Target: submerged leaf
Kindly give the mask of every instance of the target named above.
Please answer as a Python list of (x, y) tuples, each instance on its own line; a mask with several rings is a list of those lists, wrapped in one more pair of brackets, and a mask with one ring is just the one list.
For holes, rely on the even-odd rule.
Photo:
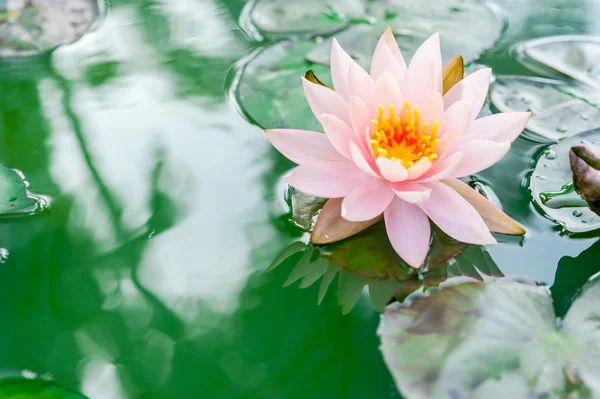
[(365, 285), (366, 285), (366, 281), (364, 278), (342, 270), (339, 277), (338, 294), (338, 302), (342, 307), (342, 314), (346, 314), (349, 313), (358, 301)]
[(600, 216), (600, 159), (592, 152), (584, 146), (576, 146), (571, 148), (570, 155), (570, 163), (573, 174), (574, 190), (588, 203), (591, 210)]
[(346, 240), (318, 247), (322, 255), (332, 263), (342, 268), (347, 271), (364, 278), (381, 279), (386, 279), (391, 278), (399, 280), (403, 280), (413, 273), (411, 268), (404, 265), (389, 241), (384, 224), (380, 223), (367, 230)]
[(369, 295), (373, 304), (374, 308), (379, 312), (384, 312), (385, 308), (392, 298), (394, 294), (398, 288), (402, 283), (392, 279), (385, 280), (368, 280), (369, 291)]
[(572, 233), (581, 233), (595, 230), (600, 228), (600, 217), (589, 209), (587, 204), (575, 191), (573, 187), (573, 172), (571, 168), (569, 156), (572, 147), (582, 145), (595, 153), (600, 153), (600, 130), (594, 130), (566, 139), (555, 145), (549, 147), (542, 153), (537, 161), (535, 169), (530, 179), (530, 188), (533, 198), (539, 207), (547, 216), (563, 226)]
[(273, 261), (270, 266), (265, 271), (270, 271), (276, 268), (280, 265), (287, 259), (291, 256), (304, 251), (307, 249), (306, 245), (302, 242), (298, 241), (293, 243), (282, 251)]
[(303, 277), (300, 286), (301, 289), (307, 288), (313, 284), (327, 272), (329, 264), (324, 258), (320, 258), (315, 261), (316, 266), (312, 271)]
[(292, 270), (288, 278), (285, 282), (283, 286), (286, 287), (292, 284), (307, 275), (315, 269), (318, 263), (311, 261), (313, 257), (313, 251), (306, 251), (302, 256), (296, 265)]
[[(332, 263), (354, 274), (371, 279), (394, 279), (398, 281), (403, 281), (411, 278), (416, 275), (416, 271), (405, 263), (398, 255), (392, 246), (387, 235), (384, 223), (378, 223), (370, 228), (354, 236), (342, 241), (317, 247), (322, 255)], [(434, 226), (430, 249), (424, 265), (421, 270), (426, 272), (434, 269), (442, 265), (466, 248), (467, 244), (453, 240)]]
[(319, 289), (318, 298), (318, 302), (319, 306), (323, 300), (328, 289), (335, 277), (341, 270), (340, 268), (334, 265), (330, 265), (323, 277)]
[(466, 184), (456, 179), (450, 179), (442, 181), (447, 185), (453, 189), (463, 197), (468, 202), (473, 206), (482, 217), (490, 231), (495, 233), (520, 236), (524, 235), (526, 231), (502, 211), (489, 201), (489, 200)]
[(462, 56), (456, 56), (445, 65), (443, 69), (443, 94), (447, 93), (452, 87), (463, 79), (464, 75), (464, 61)]
[(516, 387), (511, 385), (518, 381), (520, 397), (566, 397), (567, 392), (585, 392), (586, 388), (578, 385), (581, 381), (597, 395), (600, 391), (600, 328), (600, 316), (597, 305), (600, 295), (600, 284), (596, 278), (583, 292), (570, 309), (564, 321), (562, 330), (558, 328), (549, 291), (544, 287), (504, 281), (481, 283), (461, 283), (430, 291), (427, 296), (413, 296), (409, 302), (389, 306), (385, 313), (380, 329), (383, 356), (401, 393), (406, 397), (417, 399), (424, 398), (483, 397), (491, 390), (505, 393)]

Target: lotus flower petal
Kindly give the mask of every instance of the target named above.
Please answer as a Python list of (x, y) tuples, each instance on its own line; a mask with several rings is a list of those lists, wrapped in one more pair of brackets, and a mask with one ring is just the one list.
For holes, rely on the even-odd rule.
[(321, 162), (301, 165), (297, 167), (284, 178), (290, 185), (307, 194), (319, 197), (328, 198), (333, 198), (344, 197), (348, 195), (360, 185), (370, 178), (366, 173), (350, 162)]
[(414, 180), (418, 179), (430, 170), (432, 166), (432, 162), (427, 158), (423, 156), (416, 164), (412, 166), (407, 169), (408, 175), (408, 180)]
[[(445, 111), (445, 120), (446, 130), (445, 134), (449, 134), (451, 137), (451, 141), (450, 145), (451, 147), (461, 140), (471, 120), (473, 105), (467, 101), (462, 100), (456, 102)], [(478, 122), (476, 120), (472, 123)]]
[(491, 73), (489, 69), (480, 70), (463, 79), (464, 68), (461, 56), (457, 57), (442, 69), (439, 35), (434, 34), (421, 45), (407, 66), (391, 30), (387, 29), (380, 39), (372, 59), (370, 74), (357, 64), (334, 39), (331, 52), (332, 89), (326, 87), (311, 73), (303, 81), (306, 96), (312, 110), (323, 126), (325, 134), (292, 130), (271, 130), (266, 133), (275, 147), (299, 166), (284, 178), (302, 193), (329, 199), (319, 215), (310, 241), (317, 244), (333, 242), (350, 236), (373, 224), (385, 215), (387, 232), (396, 251), (413, 267), (420, 267), (426, 257), (430, 235), (429, 219), (449, 235), (466, 243), (487, 244), (495, 242), (489, 230), (507, 234), (522, 234), (522, 229), (482, 196), (455, 179), (482, 171), (500, 160), (508, 151), (511, 143), (524, 128), (530, 115), (526, 113), (499, 114), (476, 120), (487, 96)]
[(457, 179), (451, 179), (441, 181), (453, 189), (475, 208), (482, 218), (491, 232), (508, 235), (521, 236), (525, 234), (525, 230), (482, 195), (468, 185)]
[(429, 186), (417, 183), (409, 182), (405, 182), (403, 183), (398, 183), (392, 184), (392, 188), (398, 197), (407, 202), (412, 203), (419, 203), (429, 200), (432, 191)]
[(441, 182), (429, 183), (432, 188), (430, 199), (417, 205), (427, 214), (435, 224), (447, 234), (456, 239), (462, 242), (481, 245), (492, 244), (496, 242), (479, 213), (461, 196), (451, 188)]
[(356, 142), (363, 145), (366, 145), (365, 138), (364, 134), (371, 124), (372, 118), (373, 118), (366, 105), (362, 99), (356, 96), (352, 96), (350, 99), (350, 115), (354, 132), (356, 138)]
[(391, 182), (397, 182), (406, 180), (408, 177), (408, 171), (403, 165), (396, 161), (393, 161), (387, 158), (383, 157), (379, 157), (376, 161), (377, 166), (382, 176), (387, 180)]
[[(378, 69), (385, 70), (385, 68), (381, 69), (376, 65), (373, 64), (380, 64), (385, 65), (387, 64), (380, 59), (381, 55), (380, 51), (387, 46), (392, 53), (402, 72), (405, 76), (407, 69), (407, 65), (402, 55), (401, 51), (399, 47), (392, 31), (389, 26), (384, 32), (379, 41), (375, 50), (372, 61), (371, 70), (371, 75), (375, 78), (373, 68)], [(384, 59), (383, 61), (388, 61)]]
[(320, 120), (321, 115), (330, 114), (334, 115), (346, 123), (351, 125), (348, 102), (335, 91), (321, 85), (310, 82), (303, 77), (302, 79), (307, 100), (316, 118)]
[(389, 104), (404, 104), (404, 98), (401, 91), (397, 81), (394, 77), (390, 72), (385, 71), (378, 79), (376, 83), (375, 100), (376, 104), (381, 104), (386, 110)]
[(491, 78), (491, 69), (481, 69), (468, 76), (452, 87), (444, 96), (444, 100), (445, 108), (447, 109), (458, 101), (464, 100), (470, 102), (473, 106), (471, 118), (473, 120), (478, 116), (486, 100)]
[(463, 159), (458, 167), (455, 171), (453, 177), (465, 177), (477, 173), (490, 167), (504, 157), (510, 149), (510, 143), (506, 142), (500, 143), (484, 140), (473, 140), (457, 146), (455, 151), (463, 153)]
[(328, 200), (322, 209), (317, 219), (311, 235), (310, 241), (315, 244), (326, 244), (336, 242), (352, 236), (379, 222), (384, 217), (382, 215), (370, 220), (362, 222), (351, 222), (341, 216), (341, 210), (342, 198), (333, 198)]
[(333, 147), (343, 156), (348, 159), (352, 159), (349, 148), (349, 144), (355, 136), (353, 129), (336, 116), (328, 114), (324, 114), (320, 119), (326, 135)]
[(267, 137), (274, 147), (287, 158), (298, 164), (302, 164), (328, 161), (337, 162), (344, 162), (345, 158), (333, 147), (325, 135), (318, 132), (290, 129), (274, 129), (266, 131)]
[(386, 229), (392, 245), (401, 258), (412, 267), (417, 268), (422, 267), (428, 252), (430, 242), (431, 228), (427, 215), (416, 205), (408, 203), (398, 198), (396, 198), (386, 210), (384, 214)]
[(439, 35), (435, 33), (418, 48), (413, 57), (407, 71), (407, 90), (406, 97), (411, 103), (420, 104), (424, 104), (433, 93), (442, 93), (442, 67)]
[(371, 76), (376, 81), (386, 72), (390, 73), (398, 83), (400, 88), (404, 90), (404, 86), (406, 77), (406, 67), (402, 68), (399, 64), (390, 47), (386, 44), (378, 45), (371, 67)]
[(331, 54), (331, 73), (332, 81), (335, 91), (346, 100), (349, 98), (348, 91), (348, 75), (350, 64), (354, 64), (356, 63), (342, 48), (339, 44), (336, 39), (333, 39)]
[(525, 128), (532, 115), (532, 112), (510, 112), (495, 114), (472, 121), (468, 128), (463, 140), (467, 141), (472, 140), (485, 140), (497, 142), (512, 142), (518, 137)]
[(356, 96), (362, 99), (368, 109), (375, 109), (375, 82), (368, 73), (359, 66), (352, 63), (349, 68), (348, 77), (348, 92), (349, 96)]
[(349, 221), (360, 222), (370, 220), (382, 214), (391, 202), (395, 196), (388, 183), (381, 179), (371, 179), (364, 183), (347, 196), (345, 198), (342, 203), (342, 217)]

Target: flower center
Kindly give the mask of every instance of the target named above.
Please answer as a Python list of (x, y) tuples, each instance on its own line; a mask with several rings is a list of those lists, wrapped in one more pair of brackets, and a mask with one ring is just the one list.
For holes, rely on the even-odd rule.
[(397, 115), (393, 105), (389, 103), (389, 116), (384, 115), (384, 107), (380, 104), (377, 118), (372, 121), (374, 127), (370, 141), (375, 157), (384, 157), (401, 162), (405, 168), (412, 166), (422, 158), (426, 157), (430, 160), (437, 158), (436, 147), (439, 141), (437, 135), (440, 121), (426, 122), (421, 124), (421, 120), (418, 106), (412, 107), (409, 102), (405, 102), (402, 110)]

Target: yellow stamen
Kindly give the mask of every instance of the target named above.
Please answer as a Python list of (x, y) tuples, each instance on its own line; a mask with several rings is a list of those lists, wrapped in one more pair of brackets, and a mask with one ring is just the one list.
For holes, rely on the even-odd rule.
[(401, 110), (397, 113), (394, 104), (388, 104), (389, 113), (386, 117), (384, 105), (378, 105), (378, 111), (377, 118), (372, 121), (373, 129), (370, 135), (370, 143), (376, 157), (385, 157), (401, 163), (406, 168), (412, 166), (422, 158), (427, 157), (430, 161), (439, 158), (435, 148), (440, 141), (438, 137), (439, 121), (422, 121), (420, 111), (418, 106), (411, 107), (409, 102), (405, 101)]

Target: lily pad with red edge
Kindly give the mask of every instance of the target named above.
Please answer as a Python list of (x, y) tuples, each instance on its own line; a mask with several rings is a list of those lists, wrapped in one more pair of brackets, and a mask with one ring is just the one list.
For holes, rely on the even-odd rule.
[(518, 397), (597, 397), (600, 393), (600, 315), (597, 304), (600, 299), (600, 277), (596, 277), (583, 289), (581, 294), (574, 302), (562, 322), (557, 322), (549, 290), (545, 287), (506, 281), (482, 282), (464, 282), (460, 279), (447, 283), (441, 288), (410, 296), (403, 304), (396, 303), (387, 308), (379, 328), (383, 356), (400, 392), (404, 397), (414, 399), (464, 397), (486, 398), (493, 384), (493, 391), (507, 393), (514, 389), (515, 376), (524, 395)]
[(600, 217), (588, 208), (588, 204), (575, 192), (573, 185), (573, 173), (570, 165), (569, 154), (572, 147), (582, 145), (586, 147), (593, 152), (600, 153), (600, 129), (573, 136), (566, 139), (557, 144), (550, 146), (540, 154), (533, 172), (530, 178), (529, 186), (534, 200), (539, 209), (543, 211), (546, 216), (560, 224), (568, 231), (572, 233), (584, 233), (600, 229)]
[(7, 399), (87, 399), (85, 396), (62, 388), (55, 384), (54, 382), (41, 379), (29, 379), (17, 377), (0, 379), (0, 398)]

